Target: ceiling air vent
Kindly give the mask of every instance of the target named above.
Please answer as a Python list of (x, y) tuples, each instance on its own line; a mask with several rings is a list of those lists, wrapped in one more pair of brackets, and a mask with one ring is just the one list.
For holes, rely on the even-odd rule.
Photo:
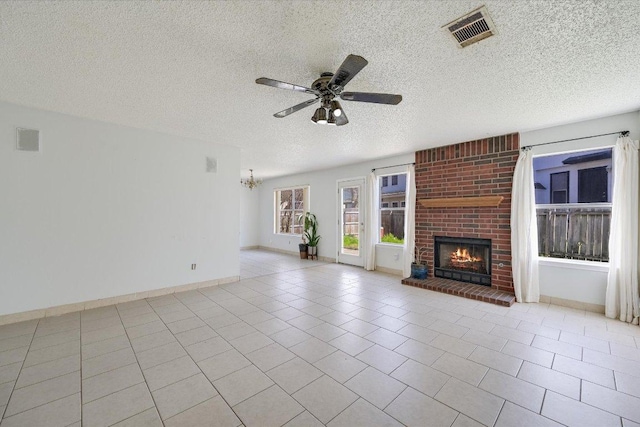
[(460, 47), (463, 48), (496, 34), (497, 32), (485, 6), (483, 6), (441, 27), (446, 29), (455, 39)]

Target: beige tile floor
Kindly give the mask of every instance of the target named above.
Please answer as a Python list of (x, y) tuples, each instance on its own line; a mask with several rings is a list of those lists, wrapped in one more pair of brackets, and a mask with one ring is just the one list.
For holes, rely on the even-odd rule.
[(433, 426), (640, 426), (640, 328), (607, 319), (601, 315), (545, 304), (519, 304), (506, 308), (400, 285), (399, 278), (351, 267), (304, 260), (264, 251), (241, 252), (241, 282), (0, 327), (0, 413), (3, 426), (311, 426), (357, 426), (398, 425)]

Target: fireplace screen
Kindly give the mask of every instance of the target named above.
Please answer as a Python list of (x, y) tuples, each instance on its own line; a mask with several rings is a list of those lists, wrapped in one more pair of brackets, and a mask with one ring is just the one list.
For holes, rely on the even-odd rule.
[(435, 249), (434, 276), (439, 277), (489, 286), (491, 285), (491, 240), (486, 239), (464, 238), (454, 238), (435, 236)]

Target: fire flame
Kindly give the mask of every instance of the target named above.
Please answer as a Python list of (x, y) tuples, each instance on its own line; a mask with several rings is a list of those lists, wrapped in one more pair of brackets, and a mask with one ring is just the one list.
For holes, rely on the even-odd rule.
[(477, 257), (471, 256), (467, 248), (457, 248), (457, 250), (451, 253), (451, 260), (458, 262), (475, 262), (482, 261), (482, 257)]

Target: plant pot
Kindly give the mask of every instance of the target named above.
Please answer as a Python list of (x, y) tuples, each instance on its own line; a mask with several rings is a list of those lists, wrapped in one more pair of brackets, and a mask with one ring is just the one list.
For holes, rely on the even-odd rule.
[(311, 256), (316, 256), (317, 254), (317, 246), (308, 246), (307, 249), (307, 254)]
[(299, 244), (300, 259), (307, 259), (307, 250), (308, 246), (305, 244)]
[(411, 277), (416, 279), (423, 280), (427, 278), (428, 272), (427, 265), (425, 264), (418, 264), (412, 263), (411, 268)]

